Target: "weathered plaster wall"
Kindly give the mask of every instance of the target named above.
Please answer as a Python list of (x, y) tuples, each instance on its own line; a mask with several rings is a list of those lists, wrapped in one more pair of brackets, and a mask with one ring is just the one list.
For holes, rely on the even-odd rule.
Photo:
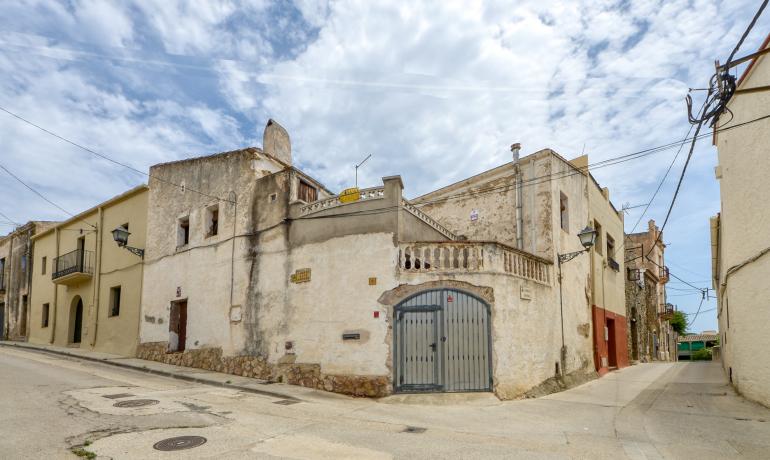
[[(770, 226), (770, 213), (766, 201), (770, 168), (767, 147), (770, 143), (770, 120), (765, 119), (739, 128), (718, 133), (715, 138), (719, 161), (721, 208), (719, 235), (719, 256), (715, 286), (718, 290), (719, 314), (723, 364), (738, 391), (749, 398), (770, 407), (770, 356), (756, 351), (770, 349), (770, 336), (767, 332), (767, 326), (770, 322), (770, 304), (766, 301), (770, 296), (770, 253), (760, 254), (768, 248), (767, 230)], [(724, 127), (729, 127), (765, 116), (770, 105), (770, 91), (734, 95), (728, 106), (734, 116)], [(770, 61), (766, 55), (757, 60), (739, 88), (759, 87), (770, 84)], [(728, 270), (758, 256), (759, 258), (727, 276)]]
[(12, 232), (0, 241), (0, 259), (4, 259), (2, 287), (0, 294), (0, 306), (3, 310), (2, 315), (3, 320), (0, 324), (0, 337), (10, 340), (25, 340), (27, 335), (28, 300), (30, 292), (30, 287), (33, 251), (30, 239), (35, 230), (35, 223), (28, 223)]

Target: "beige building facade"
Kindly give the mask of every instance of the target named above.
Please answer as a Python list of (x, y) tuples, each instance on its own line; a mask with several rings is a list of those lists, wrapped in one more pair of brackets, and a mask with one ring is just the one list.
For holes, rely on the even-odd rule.
[[(718, 153), (718, 165), (715, 172), (720, 185), (721, 205), (720, 213), (711, 219), (712, 259), (713, 286), (717, 293), (719, 327), (723, 366), (731, 382), (741, 394), (770, 407), (770, 357), (759, 351), (770, 348), (770, 337), (766, 331), (770, 318), (770, 282), (770, 248), (768, 244), (768, 230), (770, 226), (770, 212), (766, 200), (769, 190), (767, 177), (770, 173), (768, 150), (770, 143), (770, 120), (751, 121), (767, 115), (770, 104), (770, 90), (740, 93), (740, 91), (770, 85), (770, 58), (765, 54), (754, 59), (738, 81), (737, 92), (726, 105), (733, 117), (720, 119), (720, 131), (715, 133), (714, 140)], [(766, 50), (770, 45), (770, 35), (761, 48)], [(746, 122), (752, 123), (733, 129), (724, 129)]]
[(133, 357), (138, 341), (140, 302), (143, 262), (140, 257), (118, 246), (113, 237), (112, 230), (124, 226), (131, 234), (127, 243), (132, 247), (144, 248), (145, 244), (148, 188), (142, 185), (109, 200), (35, 235), (33, 239), (35, 251), (32, 277), (32, 293), (30, 298), (29, 341), (33, 343), (84, 348), (91, 350)]

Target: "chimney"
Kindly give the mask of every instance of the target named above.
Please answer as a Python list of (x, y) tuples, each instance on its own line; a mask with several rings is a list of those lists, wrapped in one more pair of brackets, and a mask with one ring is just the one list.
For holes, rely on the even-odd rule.
[(511, 150), (514, 164), (519, 162), (521, 145), (520, 143), (515, 143), (511, 145)]
[(286, 130), (279, 124), (270, 118), (265, 127), (263, 135), (263, 150), (264, 152), (289, 165), (292, 165), (292, 160), (290, 138)]

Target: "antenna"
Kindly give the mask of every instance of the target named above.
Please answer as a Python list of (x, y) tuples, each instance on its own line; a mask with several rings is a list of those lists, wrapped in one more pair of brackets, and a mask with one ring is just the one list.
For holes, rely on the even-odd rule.
[(358, 170), (372, 155), (373, 154), (369, 154), (366, 158), (359, 163), (360, 164), (355, 165), (355, 187), (358, 188)]

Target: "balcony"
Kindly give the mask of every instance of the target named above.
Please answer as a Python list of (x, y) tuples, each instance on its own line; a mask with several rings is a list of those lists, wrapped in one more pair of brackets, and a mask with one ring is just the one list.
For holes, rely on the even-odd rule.
[(550, 285), (550, 262), (538, 257), (496, 242), (451, 242), (417, 243), (400, 243), (399, 260), (399, 269), (404, 273), (433, 273), (450, 274), (487, 272), (488, 273), (501, 273), (547, 285)]
[(608, 257), (607, 261), (610, 268), (615, 271), (619, 271), (620, 266), (618, 262), (613, 258), (612, 257)]
[(93, 274), (93, 252), (84, 250), (76, 250), (53, 259), (53, 268), (52, 279), (55, 284), (71, 285), (78, 284), (91, 279)]
[(665, 283), (669, 281), (669, 276), (670, 276), (669, 272), (669, 268), (666, 266), (662, 266), (664, 267), (659, 267), (659, 278), (661, 283)]

